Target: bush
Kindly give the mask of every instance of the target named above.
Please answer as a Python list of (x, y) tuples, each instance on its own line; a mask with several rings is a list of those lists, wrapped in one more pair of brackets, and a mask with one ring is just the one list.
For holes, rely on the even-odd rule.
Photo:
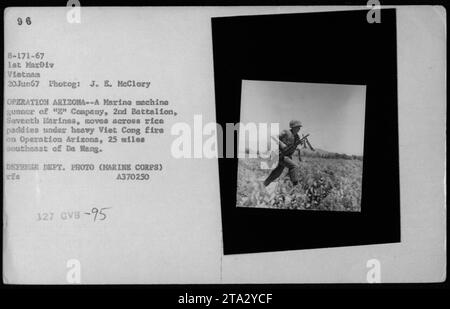
[[(360, 211), (362, 176), (362, 159), (353, 159), (346, 155), (336, 159), (328, 159), (311, 157), (300, 163), (298, 170), (299, 185), (293, 187), (288, 177), (286, 168), (283, 173), (269, 188), (265, 188), (262, 183), (271, 171), (260, 169), (262, 159), (239, 159), (238, 172), (237, 206), (294, 209), (330, 210), (335, 211)], [(310, 192), (319, 192), (314, 194)]]

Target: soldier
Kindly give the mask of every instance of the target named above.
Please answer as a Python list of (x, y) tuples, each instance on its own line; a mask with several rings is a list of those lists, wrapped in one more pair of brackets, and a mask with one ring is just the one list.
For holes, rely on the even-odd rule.
[(289, 170), (289, 174), (291, 181), (294, 186), (298, 184), (298, 174), (297, 176), (298, 165), (292, 158), (292, 156), (297, 149), (297, 147), (293, 147), (286, 153), (282, 154), (282, 151), (295, 144), (298, 144), (300, 138), (298, 134), (302, 126), (301, 122), (296, 120), (292, 120), (289, 122), (290, 130), (284, 130), (280, 133), (279, 138), (279, 146), (280, 152), (279, 161), (277, 166), (270, 174), (264, 182), (264, 185), (267, 186), (281, 175), (283, 171), (286, 166)]

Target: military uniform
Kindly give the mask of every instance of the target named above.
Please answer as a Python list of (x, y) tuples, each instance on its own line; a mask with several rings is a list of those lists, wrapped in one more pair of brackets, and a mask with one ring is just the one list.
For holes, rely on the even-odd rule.
[[(289, 175), (291, 180), (294, 185), (298, 183), (298, 177), (297, 172), (299, 165), (291, 158), (297, 148), (293, 148), (287, 153), (281, 156), (281, 144), (280, 147), (280, 152), (279, 161), (277, 167), (272, 171), (268, 177), (264, 182), (264, 185), (267, 186), (281, 175), (285, 167), (289, 169)], [(294, 145), (292, 144), (297, 143), (300, 138), (298, 135), (289, 130), (283, 130), (279, 136), (279, 140), (287, 146)], [(296, 126), (301, 126), (300, 122), (296, 121), (290, 121), (290, 127), (292, 128)]]

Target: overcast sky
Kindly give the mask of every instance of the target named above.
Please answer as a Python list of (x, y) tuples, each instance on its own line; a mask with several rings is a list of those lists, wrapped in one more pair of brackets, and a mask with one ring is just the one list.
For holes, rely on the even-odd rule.
[(366, 87), (361, 85), (348, 85), (309, 83), (258, 81), (242, 80), (241, 122), (246, 123), (250, 122), (263, 123), (279, 123), (280, 130), (289, 129), (289, 120), (294, 119), (300, 120), (303, 125), (300, 133), (310, 133), (309, 140), (314, 147), (333, 152), (359, 155), (363, 155), (364, 121)]

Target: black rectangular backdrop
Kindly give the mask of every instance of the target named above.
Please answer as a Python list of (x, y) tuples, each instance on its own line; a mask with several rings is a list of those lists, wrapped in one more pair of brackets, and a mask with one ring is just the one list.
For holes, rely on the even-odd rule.
[(400, 215), (398, 143), (396, 34), (396, 20), (395, 9), (382, 9), (381, 14), (381, 23), (368, 23), (367, 10), (334, 12), (249, 16), (212, 18), (212, 37), (213, 41), (216, 115), (217, 122), (224, 128), (226, 123), (238, 123), (240, 119), (241, 83), (243, 79), (256, 80), (366, 85), (366, 104), (361, 213), (247, 208), (236, 208), (237, 168), (237, 158), (219, 158), (219, 165), (224, 254), (231, 254), (387, 243), (400, 241)]

